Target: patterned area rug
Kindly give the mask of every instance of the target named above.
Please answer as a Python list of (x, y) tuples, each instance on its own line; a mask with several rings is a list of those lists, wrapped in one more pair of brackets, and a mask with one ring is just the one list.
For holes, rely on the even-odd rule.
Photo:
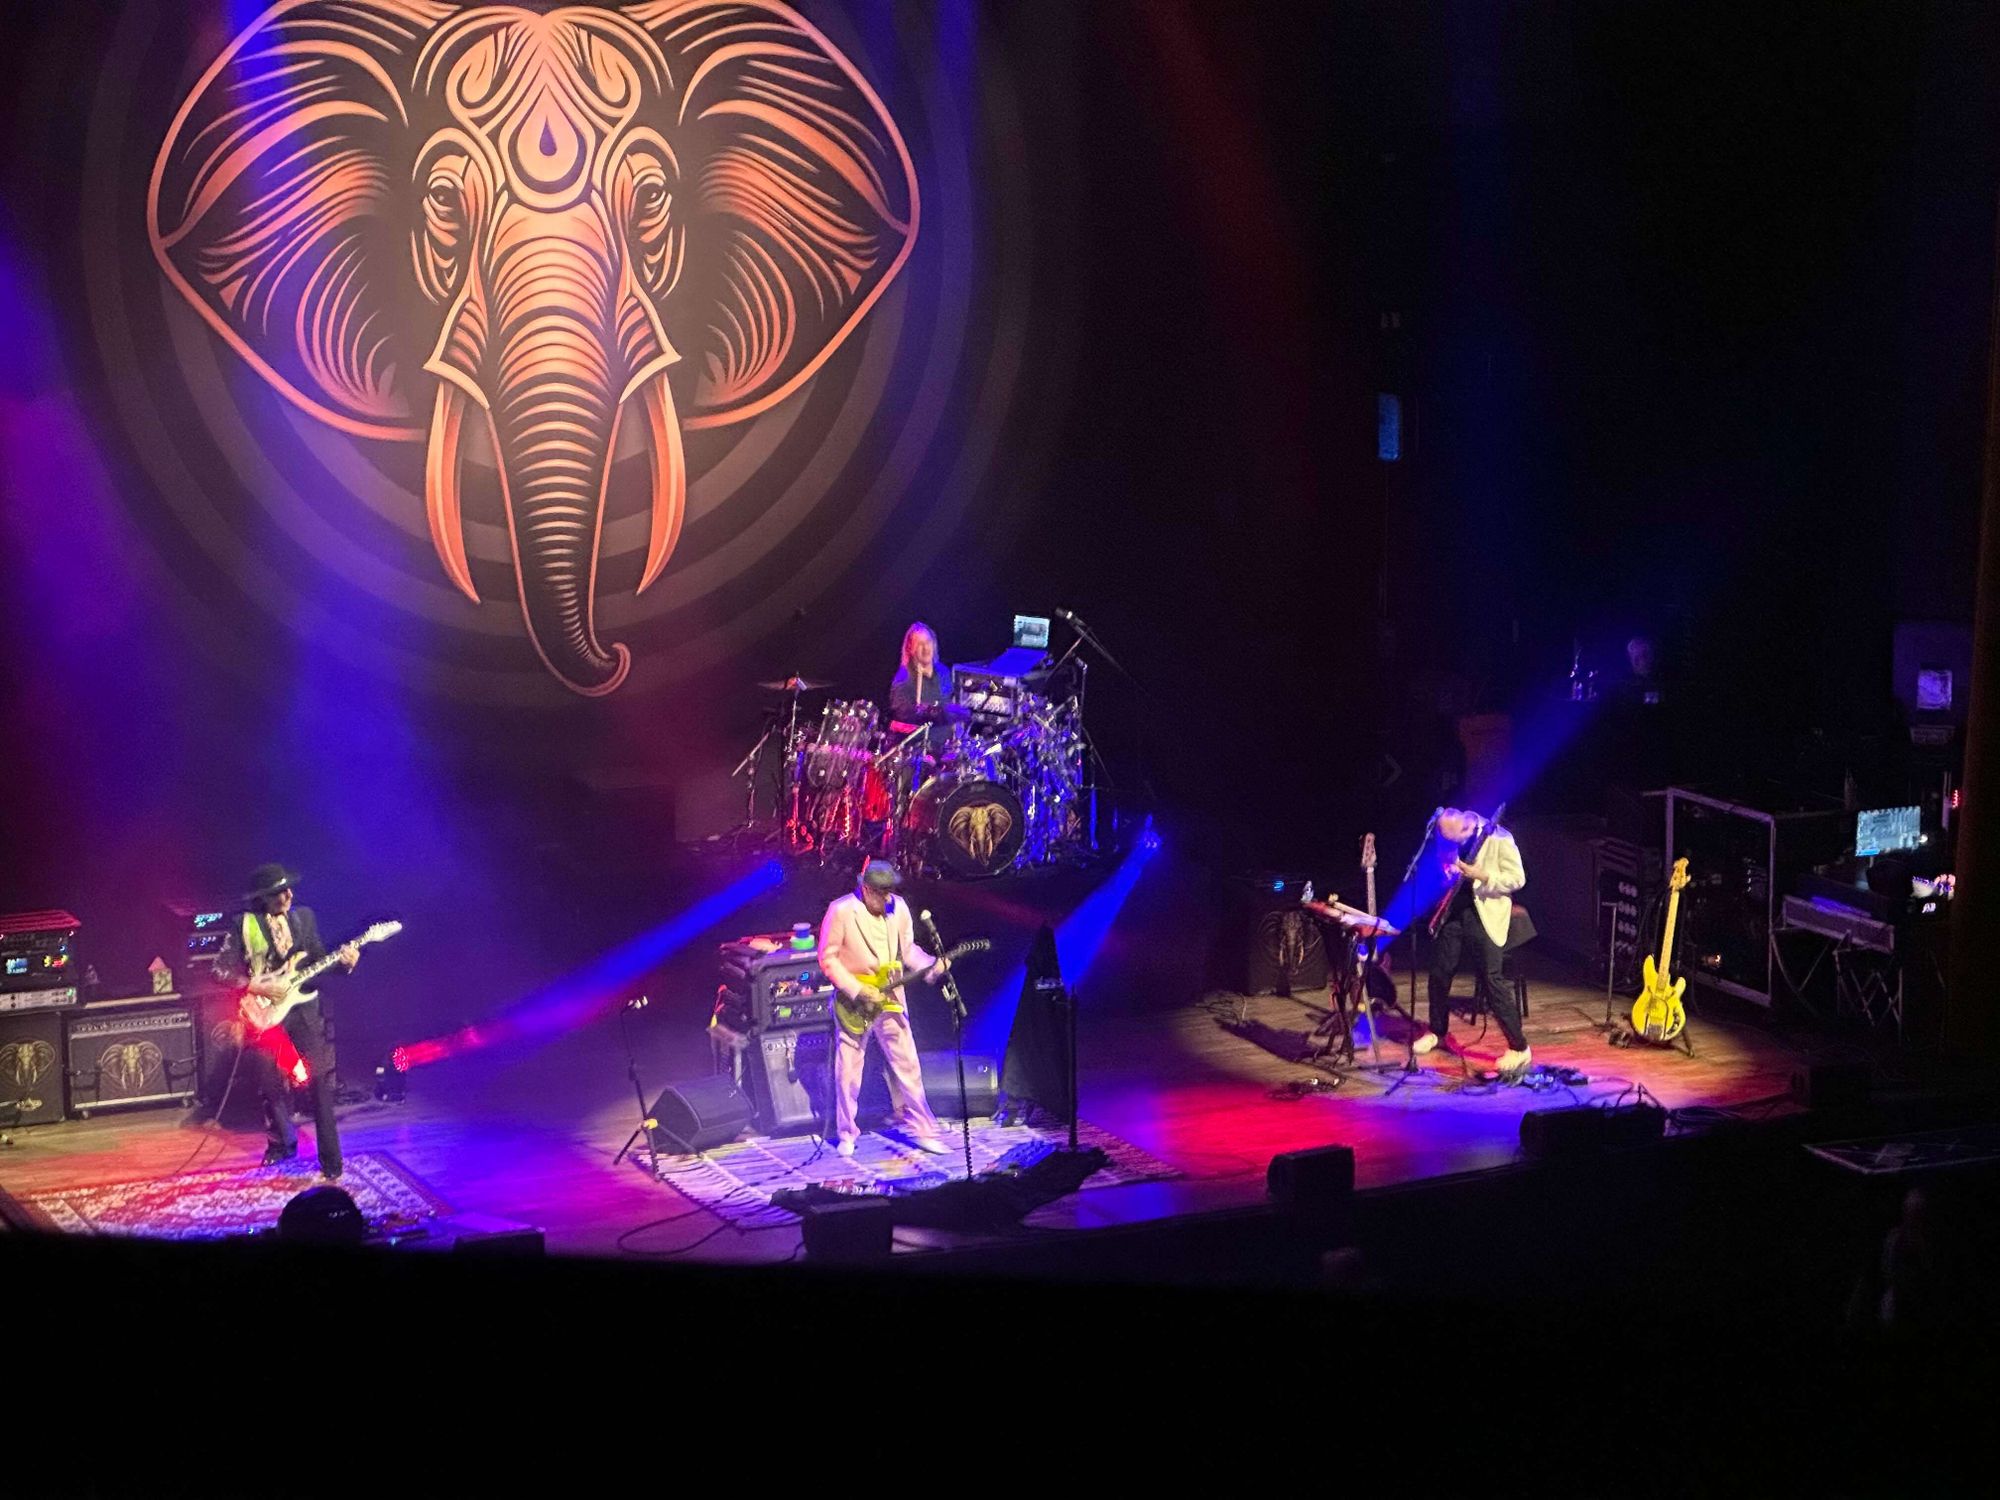
[[(17, 1197), (39, 1227), (75, 1234), (123, 1235), (182, 1240), (220, 1239), (274, 1229), (285, 1203), (320, 1181), (316, 1169), (304, 1160), (288, 1164), (212, 1170), (161, 1179), (79, 1187)], [(410, 1222), (449, 1212), (448, 1206), (396, 1159), (386, 1153), (366, 1152), (348, 1157), (340, 1183), (372, 1226)]]
[[(947, 1134), (952, 1153), (940, 1157), (923, 1153), (897, 1135), (866, 1132), (859, 1138), (855, 1157), (846, 1160), (810, 1137), (756, 1138), (719, 1147), (698, 1155), (660, 1158), (660, 1178), (688, 1198), (739, 1228), (771, 1227), (796, 1222), (796, 1215), (769, 1202), (779, 1189), (818, 1185), (841, 1191), (914, 1191), (965, 1176), (963, 1138), (955, 1127)], [(1178, 1177), (1180, 1171), (1086, 1121), (1079, 1124), (1079, 1145), (1104, 1151), (1110, 1164), (1082, 1183), (1085, 1190)], [(999, 1166), (1006, 1157), (1036, 1143), (1067, 1145), (1067, 1126), (998, 1125), (989, 1119), (975, 1119), (970, 1130), (974, 1174)], [(634, 1160), (641, 1170), (651, 1171), (643, 1151)]]

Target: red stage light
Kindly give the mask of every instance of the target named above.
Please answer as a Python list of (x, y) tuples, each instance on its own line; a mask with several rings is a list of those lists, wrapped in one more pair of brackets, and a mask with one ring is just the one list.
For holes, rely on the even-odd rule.
[(410, 1056), (407, 1048), (399, 1045), (393, 1049), (390, 1057), (391, 1065), (397, 1073), (406, 1073), (410, 1066)]

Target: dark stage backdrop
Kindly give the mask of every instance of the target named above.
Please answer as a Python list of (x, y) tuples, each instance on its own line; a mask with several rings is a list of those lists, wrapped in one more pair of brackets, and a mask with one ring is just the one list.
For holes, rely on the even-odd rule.
[[(566, 839), (577, 892), (614, 877), (576, 836), (579, 781), (657, 806), (730, 765), (758, 731), (757, 680), (799, 670), (880, 699), (905, 622), (928, 618), (951, 660), (998, 650), (1013, 612), (1082, 612), (1145, 690), (1098, 666), (1092, 717), (1120, 779), (1250, 829), (1245, 858), (1351, 847), (1355, 832), (1427, 811), (1430, 793), (1407, 774), (1437, 673), (1462, 671), (1504, 706), (1565, 670), (1572, 638), (1654, 628), (1680, 667), (1722, 679), (1779, 732), (1862, 713), (1887, 693), (1887, 630), (1901, 616), (1967, 617), (1995, 203), (1995, 20), (1985, 4), (1775, 7), (809, 0), (802, 4), (464, 7), (420, 1), (108, 3), (9, 7), (0, 264), (7, 599), (0, 635), (10, 752), (0, 904), (77, 904), (104, 931), (163, 891), (225, 892), (261, 858), (304, 863), (329, 907), (461, 903), (504, 922), (527, 864)], [(1375, 460), (1377, 391), (1406, 397), (1405, 460)]]

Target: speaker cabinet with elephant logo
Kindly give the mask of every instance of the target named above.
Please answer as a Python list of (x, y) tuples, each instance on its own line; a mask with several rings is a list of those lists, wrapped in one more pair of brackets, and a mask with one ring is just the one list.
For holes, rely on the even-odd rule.
[(62, 1026), (61, 1012), (53, 1008), (0, 1013), (0, 1126), (12, 1127), (60, 1122), (65, 1106), (61, 1060)]
[(84, 1119), (97, 1110), (173, 1102), (191, 1104), (196, 1097), (199, 1075), (196, 1008), (166, 997), (150, 996), (93, 1003), (68, 1016), (64, 1030), (70, 1114)]

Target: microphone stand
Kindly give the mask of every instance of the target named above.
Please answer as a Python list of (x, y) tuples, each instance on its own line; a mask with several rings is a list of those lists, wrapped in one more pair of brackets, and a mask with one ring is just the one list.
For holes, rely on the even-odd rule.
[[(1417, 1012), (1418, 930), (1420, 925), (1413, 910), (1407, 925), (1410, 937), (1408, 1022), (1405, 1058), (1400, 1074), (1385, 1091), (1386, 1098), (1420, 1072), (1414, 1048), (1420, 1025)], [(1430, 844), (1443, 808), (1435, 810), (1405, 871), (1402, 886), (1409, 889), (1418, 869), (1424, 853)]]
[(1081, 640), (1090, 646), (1115, 670), (1136, 686), (1136, 680), (1109, 651), (1081, 617), (1073, 612), (1067, 612), (1060, 616), (1071, 626)]
[[(1157, 802), (1157, 794), (1151, 781), (1151, 749), (1153, 704), (1150, 696), (1139, 682), (1108, 649), (1086, 622), (1072, 611), (1058, 611), (1058, 616), (1072, 628), (1080, 641), (1088, 645), (1135, 689), (1140, 707), (1139, 724), (1138, 775), (1148, 802)], [(1092, 838), (1095, 846), (1097, 801), (1094, 776), (1091, 798)], [(1084, 692), (1087, 686), (1087, 662), (1079, 662), (1086, 674), (1078, 694), (1080, 717)], [(1089, 748), (1092, 756), (1097, 755), (1093, 743)]]
[(632, 1133), (614, 1158), (613, 1165), (618, 1165), (631, 1150), (636, 1141), (643, 1135), (646, 1139), (653, 1176), (657, 1181), (659, 1174), (656, 1145), (653, 1134), (656, 1124), (647, 1107), (644, 1090), (641, 1083), (626, 1018), (631, 1010), (643, 1007), (649, 1002), (646, 996), (640, 996), (638, 1000), (622, 1002), (619, 1011), (621, 1036), (628, 1058), (628, 1076), (634, 1088), (639, 1108), (640, 1124)]
[[(967, 1179), (974, 1175), (970, 1139), (970, 1121), (963, 1048), (963, 1024), (967, 1013), (954, 976), (947, 968), (940, 978), (938, 987), (949, 1007), (953, 1018), (959, 1107), (961, 1119), (963, 1147)], [(938, 956), (943, 956), (945, 946), (934, 921), (927, 910), (920, 915), (926, 934)]]

